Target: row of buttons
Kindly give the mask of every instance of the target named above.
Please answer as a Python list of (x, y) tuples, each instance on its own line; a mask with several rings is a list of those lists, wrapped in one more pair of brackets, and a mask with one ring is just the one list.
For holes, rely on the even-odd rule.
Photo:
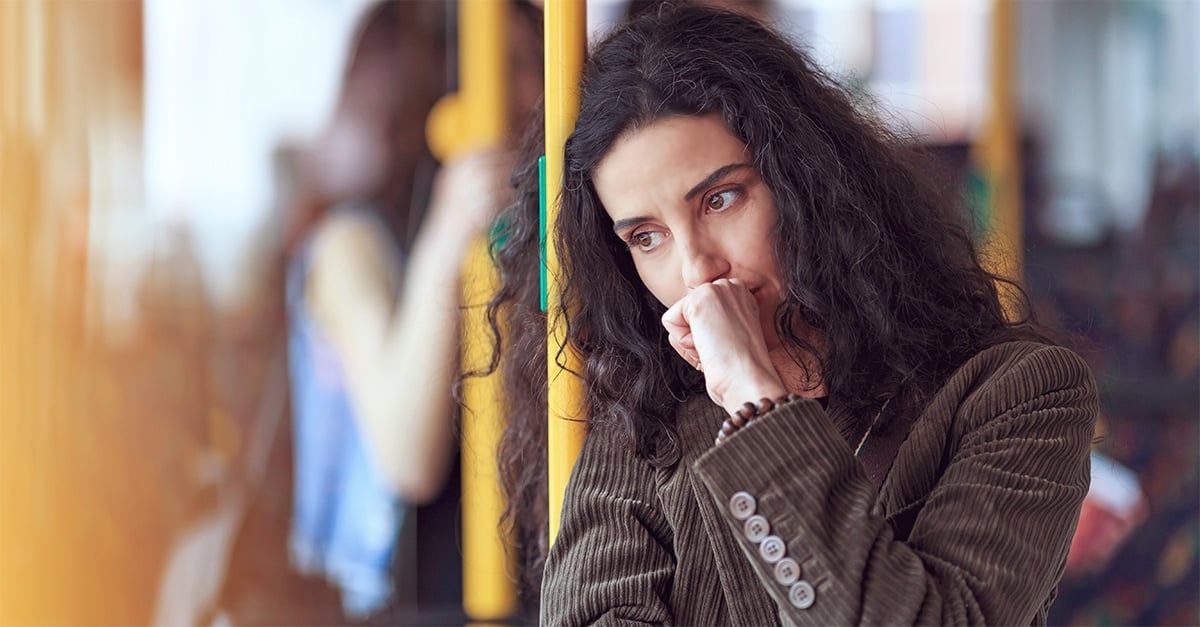
[(792, 558), (786, 556), (786, 544), (778, 535), (772, 535), (769, 521), (763, 516), (756, 513), (757, 503), (755, 498), (747, 492), (739, 491), (732, 496), (730, 502), (730, 510), (735, 519), (742, 521), (744, 534), (749, 541), (758, 545), (760, 556), (769, 564), (773, 564), (775, 580), (780, 584), (789, 587), (788, 596), (791, 603), (798, 609), (807, 609), (815, 603), (815, 591), (811, 584), (801, 579), (801, 569), (799, 563)]

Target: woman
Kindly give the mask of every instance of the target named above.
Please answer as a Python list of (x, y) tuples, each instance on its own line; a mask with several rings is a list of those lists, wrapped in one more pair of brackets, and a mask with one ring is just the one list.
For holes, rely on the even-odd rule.
[[(1097, 407), (1093, 383), (1082, 359), (1047, 342), (1028, 320), (1009, 321), (1001, 305), (997, 278), (983, 269), (960, 214), (926, 179), (917, 162), (790, 44), (754, 20), (701, 8), (683, 7), (649, 14), (618, 29), (594, 50), (585, 68), (577, 128), (567, 141), (559, 237), (569, 338), (582, 354), (591, 430), (569, 485), (559, 534), (546, 560), (540, 618), (551, 625), (619, 621), (691, 624), (1045, 623), (1089, 477), (1088, 452)], [(495, 313), (515, 318), (507, 356), (513, 417), (503, 453), (515, 515), (522, 529), (544, 528), (544, 516), (521, 509), (539, 480), (512, 473), (519, 460), (537, 460), (537, 410), (525, 403), (541, 394), (530, 323), (523, 322), (532, 282), (522, 246), (533, 244), (531, 209), (518, 206), (499, 258), (507, 280)], [(537, 563), (536, 535), (526, 532), (524, 550)]]

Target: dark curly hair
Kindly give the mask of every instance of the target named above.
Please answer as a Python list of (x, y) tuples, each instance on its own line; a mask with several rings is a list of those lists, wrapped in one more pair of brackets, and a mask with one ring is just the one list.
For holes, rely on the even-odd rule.
[[(676, 356), (659, 321), (665, 309), (643, 285), (593, 187), (592, 174), (619, 137), (670, 116), (719, 115), (732, 133), (744, 142), (779, 212), (774, 248), (786, 295), (775, 316), (777, 332), (799, 364), (814, 363), (830, 398), (856, 417), (858, 434), (890, 398), (888, 417), (917, 412), (958, 366), (987, 346), (1015, 339), (1049, 340), (1030, 319), (1027, 299), (1019, 287), (983, 269), (961, 205), (928, 175), (928, 162), (913, 147), (864, 113), (855, 100), (787, 40), (753, 19), (715, 10), (683, 5), (645, 14), (621, 26), (595, 47), (583, 73), (580, 116), (566, 144), (562, 204), (556, 227), (569, 340), (582, 354), (590, 425), (620, 439), (653, 465), (666, 466), (679, 460), (673, 413), (685, 398), (705, 392), (702, 376)], [(514, 180), (523, 193), (508, 215), (503, 244), (496, 253), (504, 285), (491, 304), (492, 321), (506, 320), (500, 344), (508, 394), (508, 426), (500, 449), (502, 478), (510, 500), (507, 516), (519, 531), (529, 602), (534, 605), (546, 549), (546, 378), (545, 315), (538, 310), (536, 171), (532, 152)], [(789, 321), (807, 322), (821, 337), (820, 350), (797, 335)], [(1016, 315), (1007, 318), (998, 290), (1010, 290)]]

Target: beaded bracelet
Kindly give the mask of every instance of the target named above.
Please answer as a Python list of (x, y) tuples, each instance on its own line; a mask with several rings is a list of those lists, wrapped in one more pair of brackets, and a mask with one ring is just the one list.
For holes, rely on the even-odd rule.
[(773, 400), (764, 397), (756, 403), (747, 402), (732, 415), (724, 421), (714, 443), (720, 445), (730, 436), (754, 419), (760, 417), (775, 408), (802, 398), (795, 394), (788, 394)]

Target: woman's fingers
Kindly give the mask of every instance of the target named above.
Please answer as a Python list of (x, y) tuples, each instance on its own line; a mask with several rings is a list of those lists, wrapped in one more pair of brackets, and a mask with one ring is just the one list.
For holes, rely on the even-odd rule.
[(682, 300), (668, 310), (662, 317), (662, 323), (668, 334), (668, 340), (673, 349), (690, 364), (698, 369), (702, 368), (696, 348), (690, 326), (684, 316), (682, 310)]
[(748, 394), (747, 389), (777, 391), (783, 389), (770, 358), (761, 326), (757, 299), (740, 279), (719, 279), (693, 288), (663, 315), (662, 321), (672, 347), (691, 364), (704, 372), (706, 388), (713, 401), (724, 406), (727, 395), (732, 401), (742, 402), (741, 396)]
[(684, 346), (672, 336), (668, 335), (668, 340), (674, 350), (686, 361), (693, 367), (698, 370), (702, 370), (702, 365), (698, 354), (694, 348), (689, 348)]

